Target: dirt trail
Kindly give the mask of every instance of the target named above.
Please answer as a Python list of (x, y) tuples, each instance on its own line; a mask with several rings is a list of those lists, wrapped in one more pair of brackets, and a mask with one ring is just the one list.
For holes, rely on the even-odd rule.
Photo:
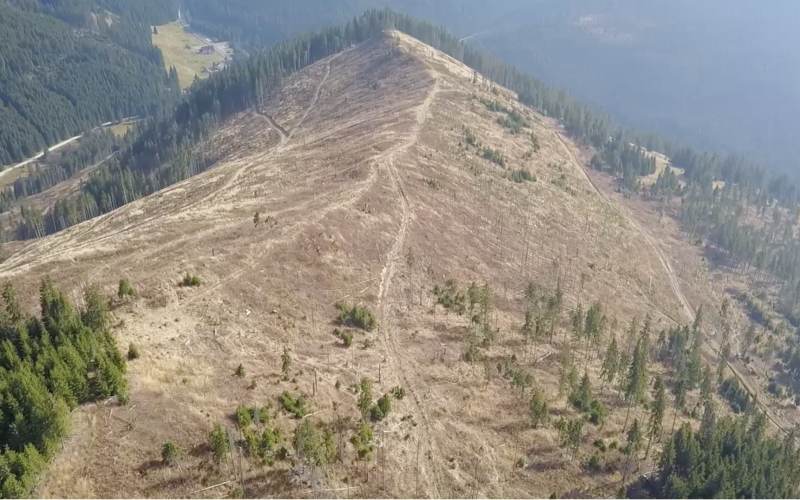
[(289, 133), (281, 126), (276, 122), (272, 116), (260, 110), (256, 110), (256, 114), (267, 120), (270, 126), (274, 129), (280, 134), (281, 138), (281, 146), (287, 141), (289, 137)]
[(340, 55), (336, 54), (328, 60), (326, 67), (326, 72), (317, 88), (310, 104), (299, 121), (288, 134), (287, 141), (293, 137), (295, 131), (304, 124), (311, 111), (316, 107), (323, 87), (331, 74), (333, 61)]
[[(644, 227), (623, 212), (600, 190), (596, 186), (584, 169), (577, 157), (560, 134), (556, 133), (557, 137), (575, 165), (580, 171), (604, 203), (616, 211), (642, 235), (659, 260), (669, 279), (672, 290), (681, 303), (690, 323), (695, 321), (695, 315), (688, 301), (682, 291), (677, 277), (668, 260), (657, 242)], [(738, 380), (745, 388), (770, 421), (781, 431), (788, 434), (788, 430), (780, 423), (767, 406), (757, 398), (757, 392), (753, 389), (754, 384), (737, 369), (729, 360), (727, 366)], [(706, 346), (719, 358), (719, 350), (706, 335)]]
[(604, 193), (597, 188), (592, 180), (586, 172), (575, 154), (565, 141), (560, 133), (555, 133), (561, 145), (568, 154), (573, 163), (583, 175), (592, 188), (605, 204), (614, 210), (642, 235), (659, 260), (669, 279), (672, 290), (681, 303), (690, 322), (694, 320), (694, 314), (687, 300), (683, 294), (676, 276), (668, 260), (653, 237), (641, 225), (619, 209)]
[[(410, 140), (390, 151), (381, 163), (386, 169), (402, 209), (402, 220), (393, 244), (381, 273), (377, 306), (381, 321), (381, 338), (391, 370), (402, 382), (404, 388), (408, 390), (417, 412), (422, 418), (422, 433), (420, 437), (425, 457), (438, 452), (434, 443), (427, 414), (418, 392), (408, 378), (399, 358), (392, 328), (391, 308), (387, 297), (401, 257), (413, 212), (403, 186), (402, 180), (395, 166), (395, 159), (418, 142), (424, 125), (430, 114), (430, 107), (439, 91), (439, 83), (434, 76), (434, 84), (424, 102), (417, 110), (416, 123)], [(442, 497), (436, 464), (425, 465), (424, 461), (420, 472), (422, 477), (431, 482), (437, 497)]]

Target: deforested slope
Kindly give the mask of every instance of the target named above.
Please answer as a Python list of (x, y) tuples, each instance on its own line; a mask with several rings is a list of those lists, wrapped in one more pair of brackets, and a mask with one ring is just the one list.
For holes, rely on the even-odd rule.
[[(293, 74), (276, 92), (234, 117), (198, 148), (219, 159), (213, 168), (104, 215), (38, 240), (14, 244), (13, 252), (0, 266), (0, 278), (12, 281), (24, 296), (32, 296), (42, 275), (75, 294), (89, 283), (99, 283), (110, 296), (121, 278), (131, 279), (140, 297), (114, 302), (119, 346), (135, 343), (142, 357), (129, 362), (130, 404), (83, 407), (73, 414), (75, 432), (41, 486), (43, 496), (224, 496), (241, 487), (247, 496), (332, 496), (545, 496), (582, 491), (592, 495), (614, 494), (626, 464), (623, 453), (610, 450), (601, 471), (585, 471), (593, 440), (620, 441), (628, 404), (615, 390), (599, 391), (602, 353), (612, 337), (628, 347), (630, 320), (648, 315), (653, 332), (685, 320), (683, 306), (672, 290), (670, 277), (636, 225), (594, 189), (581, 168), (589, 154), (573, 144), (555, 122), (520, 104), (516, 96), (447, 56), (401, 33), (389, 31)], [(576, 449), (562, 449), (554, 421), (581, 416), (558, 387), (562, 353), (571, 350), (580, 376), (587, 372), (609, 414), (602, 426), (586, 423)], [(547, 334), (523, 337), (526, 308), (561, 291), (561, 305)], [(570, 311), (596, 304), (607, 317), (601, 340), (572, 339)], [(279, 429), (281, 436), (262, 462), (244, 437), (255, 429)], [(235, 447), (217, 463), (206, 444), (215, 423), (230, 430)], [(268, 406), (269, 420), (237, 431), (235, 415), (238, 406)], [(535, 391), (549, 403), (551, 424), (533, 427), (528, 402)], [(390, 393), (391, 409), (358, 406), (367, 378), (375, 400)], [(309, 435), (307, 420), (325, 437), (322, 454), (309, 456)], [(162, 462), (162, 444), (174, 442), (183, 452), (177, 466)], [(199, 277), (200, 286), (181, 286), (185, 277)], [(299, 394), (305, 398), (305, 412), (292, 403)], [(284, 409), (310, 415), (299, 421)], [(362, 409), (373, 435), (365, 435)], [(638, 407), (631, 418), (647, 419)]]

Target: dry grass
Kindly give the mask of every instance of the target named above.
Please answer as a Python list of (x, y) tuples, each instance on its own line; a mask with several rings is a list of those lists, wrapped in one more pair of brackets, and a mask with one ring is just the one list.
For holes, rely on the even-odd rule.
[(654, 185), (659, 176), (665, 169), (668, 165), (672, 169), (674, 174), (680, 178), (684, 173), (684, 169), (672, 166), (669, 161), (669, 159), (662, 155), (655, 153), (647, 153), (656, 158), (656, 171), (651, 175), (640, 177), (640, 180), (644, 186)]
[(200, 78), (206, 78), (209, 74), (202, 71), (204, 67), (211, 68), (213, 64), (223, 61), (223, 57), (216, 52), (207, 55), (198, 53), (200, 47), (207, 45), (203, 40), (185, 30), (180, 22), (177, 21), (157, 27), (159, 33), (152, 36), (153, 44), (160, 48), (163, 53), (166, 67), (174, 66), (177, 70), (180, 84), (183, 89), (188, 88), (194, 80), (196, 76)]
[(125, 135), (128, 131), (134, 127), (136, 122), (134, 121), (127, 121), (117, 124), (113, 125), (109, 127), (112, 133), (116, 135), (121, 137)]
[[(552, 291), (559, 282), (566, 294), (566, 308), (599, 300), (620, 322), (620, 336), (632, 316), (651, 313), (656, 329), (685, 320), (682, 305), (671, 288), (670, 276), (633, 219), (595, 190), (582, 168), (591, 152), (578, 149), (551, 120), (522, 107), (512, 93), (502, 89), (498, 98), (530, 115), (542, 150), (531, 155), (530, 137), (509, 134), (471, 94), (498, 99), (488, 88), (472, 84), (472, 71), (412, 39), (395, 33), (391, 39), (372, 41), (318, 63), (292, 78), (266, 109), (241, 114), (225, 126), (206, 148), (218, 159), (216, 168), (113, 212), (38, 241), (8, 245), (0, 276), (15, 283), (24, 297), (33, 299), (41, 276), (50, 275), (76, 297), (87, 282), (101, 283), (110, 296), (121, 276), (129, 277), (143, 297), (115, 311), (120, 346), (135, 341), (143, 356), (130, 364), (131, 402), (128, 407), (89, 406), (75, 412), (76, 430), (39, 492), (45, 496), (225, 496), (236, 484), (197, 494), (202, 487), (233, 478), (231, 465), (215, 468), (201, 446), (215, 421), (233, 428), (229, 418), (238, 404), (269, 404), (275, 412), (278, 395), (284, 390), (308, 395), (315, 420), (341, 425), (342, 459), (324, 472), (328, 488), (352, 487), (351, 496), (547, 497), (550, 493), (613, 496), (620, 477), (616, 467), (603, 474), (588, 474), (582, 467), (598, 437), (622, 442), (623, 401), (609, 389), (601, 399), (615, 411), (602, 430), (588, 424), (578, 460), (569, 460), (557, 446), (554, 429), (530, 429), (526, 403), (495, 368), (525, 350), (519, 333), (523, 318), (522, 292), (529, 281)], [(490, 373), (461, 359), (466, 318), (433, 312), (430, 289), (448, 278), (491, 285), (499, 338), (485, 351)], [(356, 396), (347, 389), (363, 377), (373, 378), (377, 396), (399, 385), (408, 393), (376, 431), (382, 450), (382, 462), (357, 462), (348, 440), (356, 425)], [(248, 496), (312, 496), (307, 482), (289, 480), (287, 463), (268, 468), (244, 459)], [(374, 332), (358, 332), (349, 350), (334, 336), (335, 302), (342, 300), (369, 307), (380, 324)], [(541, 361), (519, 360), (547, 397), (553, 418), (577, 415), (558, 394), (555, 354)], [(465, 147), (465, 124), (487, 146), (501, 151), (509, 163), (505, 170), (481, 158), (473, 147)], [(161, 443), (170, 440), (192, 451), (178, 469), (158, 466)], [(294, 361), (291, 382), (279, 379), (282, 348), (290, 347)], [(518, 184), (506, 179), (510, 171), (524, 167), (536, 175), (537, 181)], [(565, 337), (566, 321), (553, 343), (538, 346), (538, 357), (558, 352)], [(176, 286), (186, 271), (199, 276), (204, 284), (195, 290)], [(276, 423), (290, 436), (296, 422), (276, 410)], [(598, 380), (598, 353), (589, 353), (587, 371)], [(272, 217), (277, 224), (255, 228), (253, 213)], [(288, 131), (285, 137), (270, 125), (267, 114)], [(247, 370), (246, 380), (232, 376), (240, 362)], [(431, 189), (425, 179), (436, 179), (441, 189)], [(401, 47), (402, 55), (392, 55), (391, 44)], [(521, 457), (528, 466), (514, 468)]]

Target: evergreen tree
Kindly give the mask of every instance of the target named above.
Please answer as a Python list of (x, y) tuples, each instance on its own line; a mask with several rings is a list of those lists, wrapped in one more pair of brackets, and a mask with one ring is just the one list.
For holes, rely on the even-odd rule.
[(647, 371), (648, 359), (646, 333), (640, 337), (635, 349), (628, 373), (627, 382), (625, 389), (625, 399), (628, 404), (628, 409), (624, 426), (623, 431), (627, 428), (627, 423), (631, 407), (643, 403), (645, 399), (648, 382), (648, 376)]
[(588, 372), (585, 372), (578, 387), (573, 392), (570, 397), (570, 402), (577, 408), (583, 411), (587, 410), (593, 398), (590, 379), (589, 378)]
[(642, 433), (638, 419), (634, 419), (634, 421), (626, 436), (627, 446), (627, 454), (628, 456), (622, 481), (623, 487), (626, 482), (630, 471), (632, 460), (635, 466), (638, 461), (638, 454), (642, 441)]
[(529, 405), (529, 411), (533, 427), (537, 428), (547, 422), (548, 410), (547, 404), (539, 390), (534, 390)]
[(663, 420), (666, 407), (666, 394), (665, 387), (662, 377), (656, 376), (654, 384), (654, 396), (651, 413), (648, 422), (646, 433), (648, 442), (644, 460), (647, 460), (653, 439), (658, 435), (659, 442), (663, 431)]
[(684, 408), (689, 385), (688, 380), (688, 375), (684, 366), (682, 366), (679, 370), (672, 386), (672, 393), (674, 397), (674, 413), (671, 433), (674, 433), (674, 430), (678, 412)]
[(706, 402), (711, 400), (714, 391), (714, 387), (713, 378), (710, 367), (707, 365), (705, 365), (703, 371), (702, 382), (701, 380), (700, 389), (701, 395), (700, 400), (700, 404), (704, 404)]
[(370, 415), (373, 403), (372, 382), (367, 378), (363, 378), (359, 385), (359, 389), (358, 406), (364, 420), (367, 421)]
[(618, 366), (620, 361), (620, 357), (617, 345), (616, 337), (614, 335), (606, 351), (603, 362), (601, 372), (601, 394), (602, 394), (605, 383), (613, 384), (613, 382), (618, 372)]

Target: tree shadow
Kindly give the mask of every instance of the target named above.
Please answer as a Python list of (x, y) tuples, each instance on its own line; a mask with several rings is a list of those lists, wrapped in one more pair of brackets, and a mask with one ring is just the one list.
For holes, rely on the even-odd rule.
[(211, 449), (208, 443), (203, 443), (196, 445), (190, 450), (189, 454), (194, 457), (202, 457), (206, 456), (211, 453)]
[(150, 472), (154, 470), (158, 470), (163, 468), (166, 466), (162, 460), (150, 460), (141, 464), (136, 470), (139, 474), (146, 475)]

